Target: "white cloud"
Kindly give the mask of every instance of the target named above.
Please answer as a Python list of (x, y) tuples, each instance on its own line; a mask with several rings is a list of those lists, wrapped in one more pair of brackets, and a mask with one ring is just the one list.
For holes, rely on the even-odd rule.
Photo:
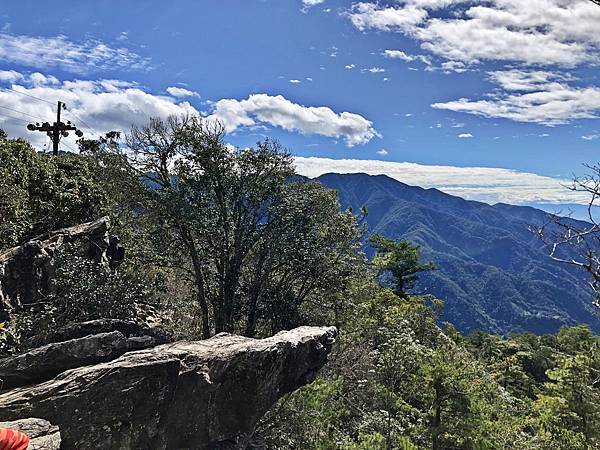
[(307, 13), (309, 9), (313, 7), (314, 6), (324, 3), (325, 0), (302, 0), (302, 4), (303, 6), (301, 10), (303, 13)]
[(474, 100), (466, 98), (461, 98), (457, 100), (431, 104), (433, 108), (442, 109), (472, 114), (490, 118), (502, 118), (522, 122), (531, 122), (551, 126), (568, 123), (577, 119), (597, 118), (600, 110), (600, 87), (573, 87), (566, 82), (569, 78), (559, 74), (536, 71), (531, 72), (519, 70), (511, 70), (503, 72), (491, 72), (489, 76), (505, 90), (486, 95), (490, 99)]
[(412, 6), (408, 6), (400, 8), (392, 7), (381, 7), (375, 4), (366, 2), (360, 2), (353, 5), (349, 16), (354, 26), (362, 31), (372, 28), (384, 31), (393, 31), (408, 32), (427, 18), (428, 14), (425, 9)]
[(512, 69), (514, 70), (495, 71), (489, 72), (488, 75), (491, 81), (496, 83), (505, 90), (510, 91), (519, 91), (530, 92), (559, 86), (560, 83), (574, 79), (569, 75), (547, 71), (524, 70)]
[(470, 133), (463, 133), (458, 135), (458, 138), (464, 139), (468, 139), (473, 138), (473, 135)]
[(570, 180), (556, 179), (535, 174), (499, 168), (434, 166), (402, 162), (393, 162), (370, 160), (313, 158), (296, 157), (295, 161), (298, 173), (312, 178), (327, 173), (366, 173), (372, 175), (385, 175), (410, 185), (415, 185), (427, 188), (437, 188), (447, 193), (468, 199), (486, 202), (492, 204), (499, 202), (514, 204), (545, 203), (572, 203), (587, 204), (589, 197), (584, 193), (570, 191), (564, 187), (570, 184)]
[(16, 71), (12, 70), (1, 70), (0, 73), (0, 81), (5, 82), (14, 82), (19, 81), (23, 79), (23, 75), (20, 73)]
[(386, 70), (380, 67), (372, 67), (370, 68), (366, 68), (361, 71), (365, 72), (376, 73), (382, 73)]
[(51, 75), (45, 75), (39, 72), (35, 72), (30, 75), (29, 79), (31, 83), (35, 86), (54, 85), (60, 84), (60, 81), (55, 77)]
[(584, 135), (580, 137), (584, 140), (590, 141), (595, 140), (600, 138), (600, 135), (596, 134), (593, 134), (589, 135)]
[[(391, 6), (368, 2), (354, 3), (348, 15), (356, 28), (362, 31), (369, 29), (401, 33), (419, 42), (422, 48), (443, 59), (473, 66), (486, 60), (520, 62), (525, 64), (575, 66), (584, 62), (599, 62), (600, 35), (596, 32), (600, 18), (600, 8), (588, 0), (537, 0), (533, 1), (511, 0), (398, 0), (396, 5)], [(441, 8), (450, 8), (450, 13), (440, 13)]]
[(395, 59), (399, 59), (408, 62), (412, 62), (417, 60), (429, 65), (431, 64), (430, 60), (426, 56), (422, 55), (410, 55), (400, 50), (388, 50), (390, 49), (384, 51), (383, 55), (387, 58)]
[(378, 152), (377, 150), (377, 154), (384, 156), (388, 155), (388, 151), (387, 150), (382, 148)]
[[(600, 7), (587, 0), (396, 0), (392, 2), (363, 1), (354, 3), (348, 12), (349, 19), (356, 28), (362, 31), (371, 29), (399, 34), (414, 40), (428, 55), (411, 55), (399, 50), (385, 50), (383, 56), (413, 62), (423, 56), (430, 63), (425, 70), (441, 70), (447, 73), (471, 71), (487, 63), (496, 69), (486, 72), (487, 79), (497, 85), (496, 89), (475, 99), (467, 98), (434, 103), (432, 107), (494, 118), (502, 118), (516, 121), (537, 123), (552, 126), (600, 116), (600, 88), (591, 84), (587, 86), (569, 73), (559, 72), (557, 68), (595, 67), (600, 65), (600, 35), (597, 31), (600, 20)], [(499, 64), (506, 69), (498, 70)]]
[(301, 83), (301, 80), (295, 79), (291, 79), (290, 78), (289, 83), (293, 84), (297, 84)]
[(150, 66), (149, 60), (125, 48), (114, 48), (98, 40), (89, 39), (81, 43), (76, 43), (61, 35), (53, 37), (38, 37), (0, 33), (0, 61), (4, 61), (42, 69), (56, 67), (69, 72), (78, 73), (86, 73), (99, 70), (147, 70)]
[(309, 107), (294, 103), (280, 95), (276, 96), (271, 96), (267, 94), (252, 94), (246, 100), (222, 99), (215, 103), (213, 113), (208, 119), (213, 120), (220, 120), (230, 133), (243, 126), (252, 126), (260, 122), (283, 128), (289, 131), (296, 131), (306, 135), (315, 134), (344, 139), (349, 147), (366, 143), (375, 137), (380, 137), (379, 133), (375, 130), (372, 123), (361, 115), (347, 112), (337, 113), (328, 107)]
[(200, 94), (194, 91), (189, 90), (184, 88), (176, 87), (168, 87), (166, 90), (168, 94), (169, 94), (174, 97), (182, 97), (180, 98), (189, 97), (195, 97), (200, 98)]
[[(127, 131), (133, 123), (138, 125), (146, 123), (150, 117), (166, 117), (170, 115), (192, 114), (199, 115), (198, 111), (187, 102), (180, 102), (171, 97), (150, 94), (144, 91), (133, 83), (119, 80), (90, 80), (60, 81), (42, 84), (26, 83), (14, 84), (10, 87), (0, 88), (0, 104), (17, 112), (10, 112), (6, 110), (0, 110), (0, 128), (4, 129), (10, 136), (25, 138), (40, 148), (48, 142), (48, 137), (39, 132), (30, 132), (24, 127), (29, 122), (52, 121), (56, 114), (56, 103), (59, 99), (67, 104), (67, 110), (63, 112), (63, 120), (70, 120), (84, 132), (87, 138), (97, 137), (96, 133), (104, 133), (112, 130)], [(74, 149), (76, 148), (74, 135), (64, 139), (65, 144)], [(31, 96), (48, 101), (34, 100)], [(51, 76), (39, 74), (51, 79)]]
[(356, 67), (355, 64), (349, 64), (345, 66), (345, 70), (346, 69), (350, 70)]
[(447, 61), (441, 64), (441, 69), (446, 73), (456, 72), (457, 73), (463, 73), (467, 71), (468, 70), (466, 64), (462, 62), (458, 61)]

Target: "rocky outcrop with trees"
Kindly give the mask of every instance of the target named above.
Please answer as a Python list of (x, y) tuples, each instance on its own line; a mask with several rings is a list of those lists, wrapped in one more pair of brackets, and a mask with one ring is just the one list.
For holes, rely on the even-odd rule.
[(55, 292), (55, 270), (56, 264), (55, 255), (64, 246), (71, 245), (80, 256), (96, 262), (101, 267), (115, 267), (124, 258), (124, 250), (117, 237), (110, 234), (110, 221), (108, 217), (104, 217), (98, 220), (46, 233), (29, 240), (21, 245), (4, 251), (0, 251), (0, 322), (8, 319), (10, 311), (29, 305), (33, 305), (43, 301)]

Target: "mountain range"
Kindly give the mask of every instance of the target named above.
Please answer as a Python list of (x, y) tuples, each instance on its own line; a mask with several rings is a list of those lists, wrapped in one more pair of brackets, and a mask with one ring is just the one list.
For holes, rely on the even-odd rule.
[(553, 261), (539, 238), (530, 228), (547, 222), (548, 213), (531, 207), (502, 204), (491, 205), (462, 199), (437, 190), (410, 186), (383, 175), (373, 176), (362, 174), (326, 174), (314, 179), (323, 185), (338, 191), (341, 206), (358, 211), (362, 206), (367, 208), (366, 220), (369, 232), (377, 232), (389, 238), (407, 239), (421, 246), (424, 259), (434, 261), (438, 269), (421, 275), (418, 290), (425, 290), (445, 302), (443, 320), (450, 322), (462, 332), (481, 330), (505, 335), (518, 332), (529, 331), (539, 334), (554, 332), (562, 326), (587, 323), (596, 331), (600, 331), (600, 318), (592, 305), (592, 293), (588, 287), (586, 274), (571, 266)]

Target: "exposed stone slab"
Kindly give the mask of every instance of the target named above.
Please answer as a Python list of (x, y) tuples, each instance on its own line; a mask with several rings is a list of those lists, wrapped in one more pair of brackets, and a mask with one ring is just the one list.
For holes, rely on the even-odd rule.
[(301, 327), (294, 330), (282, 332), (270, 338), (258, 340), (223, 333), (204, 341), (181, 341), (143, 350), (128, 352), (112, 361), (68, 370), (48, 381), (31, 386), (16, 388), (0, 394), (0, 420), (13, 420), (30, 417), (41, 417), (60, 427), (63, 449), (132, 448), (175, 449), (245, 449), (258, 420), (280, 397), (312, 381), (326, 360), (337, 333), (334, 327)]

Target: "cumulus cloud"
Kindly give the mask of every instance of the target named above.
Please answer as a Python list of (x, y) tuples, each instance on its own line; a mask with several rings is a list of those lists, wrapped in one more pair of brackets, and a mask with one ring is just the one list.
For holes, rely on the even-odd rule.
[(458, 135), (458, 138), (464, 139), (468, 139), (473, 138), (473, 135), (470, 133), (462, 133)]
[(200, 94), (194, 91), (189, 90), (184, 88), (176, 87), (168, 87), (166, 90), (168, 94), (169, 94), (174, 97), (182, 97), (180, 98), (189, 97), (195, 97), (200, 98)]
[[(426, 70), (441, 70), (447, 73), (481, 70), (496, 87), (493, 91), (474, 99), (466, 97), (434, 103), (432, 107), (494, 118), (502, 118), (516, 121), (537, 123), (551, 126), (568, 123), (574, 120), (598, 117), (600, 108), (600, 87), (588, 85), (565, 72), (565, 68), (579, 69), (584, 66), (596, 66), (600, 64), (600, 35), (597, 31), (600, 20), (600, 8), (588, 0), (396, 0), (392, 2), (379, 2), (373, 1), (356, 1), (346, 14), (354, 26), (361, 31), (374, 30), (400, 34), (416, 42), (426, 54), (411, 55), (399, 50), (385, 50), (383, 56), (411, 62), (418, 60), (429, 63)], [(491, 66), (496, 70), (484, 71)], [(563, 69), (558, 74), (557, 67)]]
[(263, 123), (308, 135), (314, 134), (343, 139), (349, 147), (364, 144), (381, 135), (374, 129), (372, 122), (358, 114), (347, 112), (336, 113), (331, 108), (323, 106), (319, 107), (305, 106), (292, 102), (280, 95), (274, 96), (266, 94), (252, 94), (246, 100), (228, 99), (222, 99), (215, 103), (213, 113), (207, 119), (212, 120), (220, 120), (224, 125), (227, 132), (232, 132), (242, 126), (252, 126)]
[(298, 173), (312, 178), (327, 173), (366, 173), (372, 175), (385, 175), (407, 184), (420, 186), (426, 188), (436, 188), (447, 193), (468, 199), (486, 202), (492, 204), (500, 202), (513, 204), (550, 203), (558, 204), (565, 203), (587, 204), (589, 197), (585, 193), (568, 191), (564, 186), (570, 184), (569, 180), (556, 179), (535, 174), (499, 168), (463, 167), (423, 165), (412, 163), (369, 160), (343, 159), (339, 160), (314, 157), (296, 157), (295, 162)]
[(5, 82), (15, 82), (20, 80), (23, 79), (23, 75), (20, 73), (16, 71), (12, 70), (1, 70), (0, 73), (0, 81)]
[(430, 61), (425, 55), (410, 55), (400, 50), (388, 50), (383, 51), (383, 55), (387, 58), (395, 59), (399, 59), (407, 62), (420, 61), (428, 65), (432, 64)]
[(381, 149), (376, 153), (382, 156), (384, 156), (388, 155), (388, 151), (387, 150), (382, 148), (383, 149)]
[[(26, 131), (25, 125), (29, 122), (52, 121), (56, 113), (56, 102), (60, 100), (66, 103), (68, 109), (63, 114), (64, 120), (70, 120), (84, 132), (87, 138), (97, 137), (97, 134), (113, 130), (125, 131), (133, 124), (141, 125), (147, 122), (150, 117), (166, 117), (170, 115), (191, 114), (199, 115), (198, 111), (187, 102), (182, 102), (173, 97), (149, 94), (133, 83), (119, 80), (88, 80), (60, 81), (51, 76), (40, 74), (26, 75), (21, 73), (24, 83), (0, 86), (0, 105), (4, 106), (0, 111), (0, 128), (4, 129), (10, 136), (23, 137), (40, 148), (49, 141), (43, 133)], [(71, 136), (63, 141), (69, 147), (76, 149), (75, 138)], [(52, 82), (41, 83), (42, 75)], [(38, 79), (38, 83), (33, 82), (32, 78)]]
[(325, 0), (302, 0), (303, 5), (307, 7), (310, 7), (318, 5), (324, 3)]
[(549, 72), (537, 71), (530, 72), (521, 70), (502, 71), (490, 72), (490, 78), (504, 90), (488, 94), (485, 99), (473, 100), (466, 98), (445, 102), (434, 103), (430, 106), (434, 108), (466, 113), (491, 118), (502, 118), (522, 122), (530, 122), (551, 126), (568, 123), (577, 119), (597, 118), (600, 110), (600, 88), (592, 86), (586, 87), (578, 87), (570, 85), (566, 76)]
[(428, 16), (427, 10), (419, 7), (407, 5), (403, 5), (403, 7), (383, 6), (374, 3), (360, 2), (352, 5), (351, 12), (349, 15), (351, 21), (355, 27), (362, 31), (370, 28), (385, 31), (396, 31), (408, 33), (418, 25), (424, 22)]
[(55, 77), (51, 75), (45, 75), (39, 72), (35, 72), (29, 76), (29, 80), (34, 86), (55, 85), (60, 84), (60, 81)]
[(141, 56), (123, 47), (118, 48), (112, 47), (102, 41), (90, 39), (80, 43), (72, 42), (66, 37), (61, 35), (52, 37), (40, 37), (0, 33), (0, 61), (8, 62), (41, 69), (52, 68), (57, 68), (74, 73), (83, 74), (94, 71), (101, 71), (117, 69), (122, 70), (146, 70), (150, 68), (150, 60)]
[(489, 79), (497, 84), (505, 90), (510, 91), (524, 91), (528, 92), (551, 88), (558, 85), (563, 82), (569, 81), (573, 79), (570, 75), (566, 74), (552, 72), (548, 71), (524, 70), (512, 69), (514, 70), (494, 71), (488, 73)]
[[(475, 65), (484, 61), (508, 61), (539, 65), (553, 64), (570, 67), (586, 62), (599, 62), (600, 35), (596, 32), (600, 18), (600, 8), (587, 0), (540, 0), (525, 2), (518, 0), (398, 0), (396, 5), (391, 6), (373, 2), (360, 2), (353, 4), (348, 15), (354, 26), (361, 31), (369, 29), (401, 33), (419, 42), (422, 48), (443, 59), (464, 65), (455, 67), (462, 71), (468, 65)], [(450, 14), (442, 12), (442, 8), (450, 10)], [(447, 66), (446, 70), (452, 70), (452, 66)]]

